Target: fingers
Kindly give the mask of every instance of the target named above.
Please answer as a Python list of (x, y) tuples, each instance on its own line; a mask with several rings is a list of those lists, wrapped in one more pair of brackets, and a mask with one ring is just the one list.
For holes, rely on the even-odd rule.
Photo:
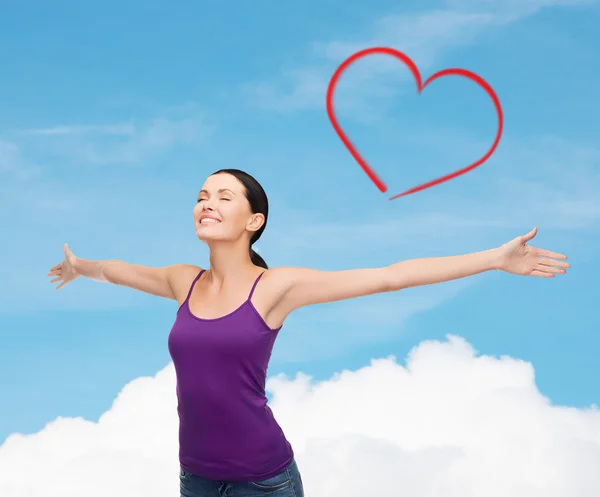
[(539, 277), (544, 278), (553, 278), (554, 276), (554, 274), (550, 272), (542, 271), (538, 270), (534, 270), (531, 272), (531, 276)]
[[(67, 282), (63, 280), (62, 267), (63, 269), (63, 263), (62, 263), (53, 266), (47, 275), (49, 277), (55, 277), (49, 281), (52, 284), (56, 283), (62, 280), (62, 282), (56, 287), (56, 291), (57, 290), (63, 287)], [(65, 242), (63, 249), (66, 256), (70, 252), (66, 243)]]
[(531, 271), (530, 276), (544, 277), (546, 278), (550, 277), (554, 277), (555, 274), (566, 274), (566, 268), (570, 266), (566, 263), (557, 261), (553, 261), (548, 259), (544, 260), (543, 259), (538, 262), (536, 267)]
[(550, 251), (543, 249), (536, 249), (536, 252), (538, 256), (544, 257), (561, 260), (566, 260), (567, 256), (566, 255)]
[(526, 242), (530, 240), (536, 236), (537, 232), (537, 227), (534, 227), (530, 232), (520, 237), (522, 242)]
[(537, 265), (539, 266), (535, 269), (538, 271), (551, 273), (556, 274), (565, 274), (566, 270), (562, 268), (559, 268), (551, 266)]
[(569, 263), (556, 260), (554, 260), (547, 258), (541, 258), (538, 260), (538, 264), (545, 267), (556, 267), (565, 269), (570, 268), (570, 264)]
[(566, 274), (566, 269), (570, 268), (570, 263), (564, 262), (567, 258), (566, 255), (542, 249), (536, 249), (535, 253), (538, 257), (536, 269), (543, 272), (549, 272), (555, 274)]

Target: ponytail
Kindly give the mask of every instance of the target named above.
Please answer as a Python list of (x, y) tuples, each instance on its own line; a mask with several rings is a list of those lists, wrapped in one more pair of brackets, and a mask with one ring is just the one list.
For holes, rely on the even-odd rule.
[(255, 265), (261, 267), (265, 269), (269, 269), (267, 264), (261, 256), (250, 247), (250, 254), (251, 262)]

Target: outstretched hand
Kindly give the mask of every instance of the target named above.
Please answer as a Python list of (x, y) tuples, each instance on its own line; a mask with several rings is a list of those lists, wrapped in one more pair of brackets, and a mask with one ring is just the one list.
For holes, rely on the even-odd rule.
[(75, 269), (75, 264), (76, 258), (73, 253), (69, 250), (68, 246), (65, 242), (63, 249), (64, 249), (65, 258), (63, 262), (51, 268), (47, 276), (55, 278), (49, 282), (54, 283), (62, 281), (55, 289), (59, 289), (68, 283), (80, 276)]
[(555, 274), (562, 274), (566, 273), (566, 269), (570, 267), (568, 263), (563, 261), (567, 259), (565, 255), (527, 245), (527, 242), (534, 238), (537, 233), (537, 227), (525, 235), (520, 236), (506, 243), (499, 248), (500, 260), (500, 265), (499, 269), (508, 273), (526, 276), (533, 276), (547, 278), (554, 277)]

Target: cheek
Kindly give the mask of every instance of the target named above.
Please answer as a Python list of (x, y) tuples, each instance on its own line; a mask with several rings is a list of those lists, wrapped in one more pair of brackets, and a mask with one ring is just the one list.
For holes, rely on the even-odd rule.
[(235, 203), (231, 202), (222, 202), (219, 206), (219, 210), (223, 216), (230, 220), (234, 221), (239, 218), (240, 212), (240, 208)]
[(243, 230), (246, 225), (248, 217), (247, 213), (244, 208), (238, 205), (227, 205), (222, 208), (222, 213), (224, 217), (227, 221), (230, 226), (236, 230)]

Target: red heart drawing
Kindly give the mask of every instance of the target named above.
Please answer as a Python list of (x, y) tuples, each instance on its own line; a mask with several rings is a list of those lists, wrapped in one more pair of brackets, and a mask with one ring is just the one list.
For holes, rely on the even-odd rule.
[(342, 141), (368, 176), (383, 194), (387, 191), (387, 187), (358, 152), (341, 128), (335, 115), (333, 101), (334, 92), (341, 75), (351, 64), (364, 57), (375, 54), (384, 54), (393, 56), (409, 67), (416, 81), (419, 95), (429, 83), (444, 76), (455, 75), (464, 77), (476, 83), (487, 92), (494, 103), (498, 118), (498, 129), (493, 144), (484, 156), (468, 166), (405, 191), (390, 198), (391, 200), (432, 187), (471, 171), (489, 159), (497, 147), (501, 137), (503, 128), (503, 116), (501, 104), (494, 90), (484, 79), (472, 72), (463, 69), (453, 68), (440, 71), (432, 75), (423, 83), (418, 69), (411, 59), (403, 53), (395, 49), (384, 47), (374, 47), (359, 51), (347, 58), (338, 68), (331, 78), (328, 88), (326, 100), (327, 110), (332, 125)]

